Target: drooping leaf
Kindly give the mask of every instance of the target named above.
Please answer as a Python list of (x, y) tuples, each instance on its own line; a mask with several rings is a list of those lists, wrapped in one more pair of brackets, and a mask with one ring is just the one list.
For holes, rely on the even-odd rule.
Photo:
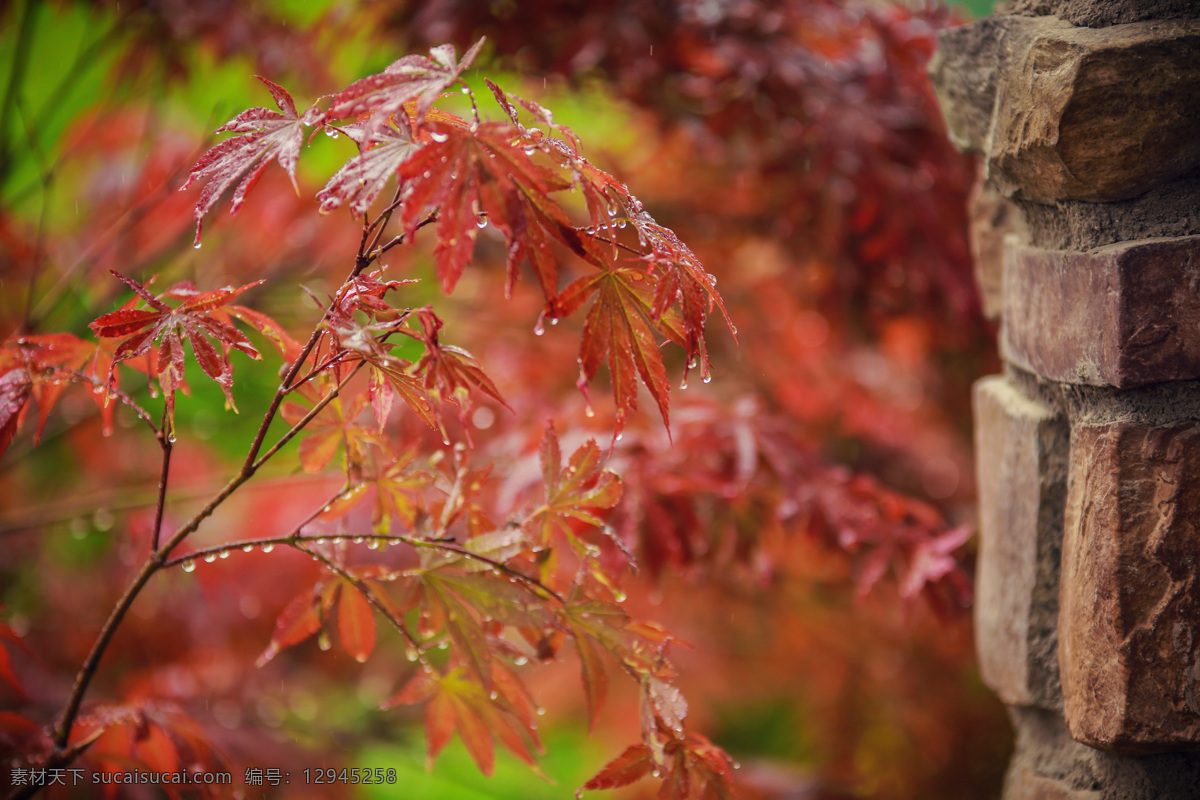
[(292, 599), (283, 610), (277, 620), (275, 630), (268, 646), (256, 661), (256, 666), (262, 667), (283, 650), (306, 640), (321, 630), (326, 616), (336, 598), (340, 586), (339, 582), (323, 579)]
[(191, 169), (188, 179), (180, 189), (187, 189), (198, 180), (205, 183), (194, 210), (197, 225), (195, 244), (199, 246), (204, 215), (217, 203), (224, 192), (241, 178), (230, 204), (230, 214), (237, 213), (244, 200), (271, 161), (276, 159), (296, 185), (295, 170), (307, 126), (311, 127), (317, 120), (315, 109), (311, 109), (302, 116), (298, 115), (293, 99), (286, 90), (263, 77), (256, 76), (269, 90), (282, 113), (259, 107), (247, 110), (217, 129), (216, 133), (229, 132), (240, 134), (215, 146), (206, 152)]
[(438, 121), (427, 125), (432, 141), (424, 145), (399, 167), (398, 174), (406, 198), (399, 220), (409, 240), (431, 212), (437, 211), (435, 258), (439, 278), (446, 293), (452, 291), (473, 253), (481, 213), (486, 214), (486, 220), (504, 233), (509, 244), (509, 270), (514, 268), (513, 258), (525, 251), (519, 242), (530, 223), (527, 212), (531, 198), (539, 198), (539, 219), (552, 215), (560, 226), (571, 227), (565, 213), (547, 195), (568, 185), (548, 170), (533, 163), (520, 130), (507, 123), (486, 122), (470, 127)]
[(582, 788), (588, 791), (619, 788), (630, 784), (648, 775), (656, 767), (650, 750), (644, 743), (631, 746), (588, 781)]
[(592, 382), (602, 364), (608, 365), (617, 415), (617, 433), (621, 430), (627, 410), (637, 408), (637, 380), (639, 376), (655, 400), (665, 423), (669, 423), (669, 388), (655, 329), (666, 334), (673, 332), (653, 318), (652, 299), (659, 279), (639, 269), (618, 268), (579, 278), (565, 289), (553, 305), (556, 315), (567, 316), (592, 296), (596, 296), (585, 320), (580, 350), (581, 382)]
[(356, 587), (345, 582), (338, 601), (337, 618), (338, 633), (345, 652), (359, 662), (365, 662), (370, 656), (374, 649), (376, 641), (376, 627), (373, 608), (370, 603)]
[(373, 143), (363, 145), (360, 154), (351, 159), (329, 179), (326, 185), (317, 195), (321, 211), (326, 214), (348, 203), (353, 214), (363, 215), (394, 176), (400, 164), (410, 157), (417, 147), (409, 131), (400, 129), (393, 125), (384, 125), (378, 129)]

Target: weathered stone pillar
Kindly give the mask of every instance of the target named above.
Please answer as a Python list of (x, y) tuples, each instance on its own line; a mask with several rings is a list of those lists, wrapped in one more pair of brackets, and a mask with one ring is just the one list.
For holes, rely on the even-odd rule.
[(931, 71), (951, 136), (959, 148), (979, 154), (982, 178), (974, 199), (975, 249), (985, 311), (999, 322), (1005, 374), (981, 380), (974, 389), (980, 494), (977, 642), (982, 678), (1010, 708), (1018, 742), (1005, 787), (1005, 800), (1198, 800), (1200, 796), (1200, 0), (1016, 0), (990, 18), (943, 33)]

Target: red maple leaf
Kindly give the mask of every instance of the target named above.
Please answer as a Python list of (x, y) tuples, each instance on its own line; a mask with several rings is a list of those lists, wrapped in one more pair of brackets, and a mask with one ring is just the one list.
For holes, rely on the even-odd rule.
[(206, 152), (192, 168), (181, 190), (189, 188), (197, 180), (206, 182), (194, 210), (197, 227), (195, 243), (199, 247), (203, 217), (227, 189), (244, 176), (233, 195), (230, 207), (231, 215), (238, 211), (247, 195), (272, 160), (277, 160), (296, 185), (295, 170), (306, 127), (315, 125), (319, 118), (316, 108), (309, 109), (302, 117), (298, 115), (293, 98), (286, 90), (263, 77), (256, 76), (269, 90), (282, 113), (259, 107), (246, 110), (214, 132), (233, 132), (241, 135), (220, 143)]
[[(113, 355), (108, 381), (112, 384), (116, 364), (149, 352), (155, 341), (159, 342), (155, 368), (166, 402), (168, 420), (173, 419), (174, 393), (183, 381), (185, 369), (184, 337), (190, 342), (195, 357), (204, 372), (222, 387), (230, 407), (235, 407), (232, 395), (232, 367), (228, 359), (228, 348), (236, 348), (258, 361), (262, 356), (240, 331), (211, 313), (247, 290), (262, 283), (258, 281), (236, 288), (231, 287), (199, 293), (189, 284), (179, 284), (156, 298), (137, 280), (112, 272), (138, 294), (150, 309), (126, 308), (99, 317), (89, 325), (96, 337), (122, 340)], [(162, 298), (183, 299), (176, 307), (169, 306)], [(208, 339), (216, 341), (222, 349), (215, 347)]]

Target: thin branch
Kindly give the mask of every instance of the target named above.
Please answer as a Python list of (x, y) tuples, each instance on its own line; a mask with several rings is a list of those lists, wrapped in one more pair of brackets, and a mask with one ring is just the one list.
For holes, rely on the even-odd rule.
[(159, 432), (157, 437), (162, 451), (162, 463), (159, 481), (151, 548), (152, 552), (158, 549), (160, 535), (165, 506), (171, 456), (173, 448), (173, 435), (167, 435), (168, 418), (166, 404), (164, 404), (163, 414)]

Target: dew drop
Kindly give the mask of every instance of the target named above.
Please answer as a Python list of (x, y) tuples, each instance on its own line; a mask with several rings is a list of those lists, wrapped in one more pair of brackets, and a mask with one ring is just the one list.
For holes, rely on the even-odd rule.
[(686, 390), (688, 387), (688, 383), (686, 377), (681, 381), (680, 387), (678, 387), (682, 390)]
[(593, 408), (590, 403), (585, 406), (585, 415), (589, 418), (595, 417), (595, 412)]
[(189, 573), (193, 572), (196, 567), (195, 561), (189, 559), (189, 560), (183, 562), (182, 567), (183, 571)]
[(449, 641), (442, 641), (436, 646), (440, 650), (444, 650), (448, 649), (449, 645)]
[(174, 432), (170, 432), (166, 438), (168, 443), (172, 443), (172, 444), (176, 442), (176, 436)]
[(627, 599), (626, 593), (622, 591), (618, 591), (614, 593), (614, 598), (618, 603), (623, 602)]
[(462, 94), (466, 95), (470, 95), (470, 90), (468, 86), (464, 85), (461, 90)]
[(476, 227), (479, 229), (483, 229), (487, 227), (488, 221), (486, 215), (482, 215), (477, 218), (476, 223)]
[(201, 242), (198, 241), (193, 244), (194, 249), (200, 249), (202, 245)]
[(226, 550), (220, 553), (218, 557), (221, 559), (228, 559), (230, 556), (230, 551)]
[(528, 663), (528, 659), (523, 656), (516, 656), (513, 660), (515, 665), (522, 666)]
[(652, 776), (656, 778), (660, 778), (661, 776), (661, 770), (657, 768), (655, 768), (652, 772)]
[(558, 317), (551, 317), (549, 320), (551, 326), (556, 326), (559, 324), (560, 320)]
[(614, 441), (618, 442), (622, 441), (623, 437), (623, 433), (621, 433), (616, 435)]
[(542, 322), (539, 320), (534, 329), (535, 336), (543, 336), (545, 332), (545, 329)]
[(492, 690), (489, 695), (490, 700), (497, 700), (499, 696), (498, 692), (496, 690)]
[(210, 553), (205, 555), (203, 560), (207, 563), (213, 563), (216, 559), (216, 554)]
[(361, 544), (365, 541), (364, 537), (360, 536), (352, 537), (352, 542), (355, 544)]
[(430, 132), (430, 137), (434, 142), (441, 143), (447, 141), (448, 137), (446, 134), (434, 132)]
[(735, 770), (740, 770), (742, 766), (740, 762), (736, 761), (735, 760), (732, 764), (732, 768)]
[(405, 658), (410, 662), (416, 661), (418, 657), (418, 653), (416, 649), (410, 645), (407, 645), (405, 651)]
[(368, 549), (373, 550), (378, 550), (380, 547), (380, 543), (377, 539), (373, 539), (367, 543)]
[(688, 369), (695, 369), (699, 366), (699, 361), (697, 356), (692, 356), (688, 363)]
[(584, 790), (580, 789), (576, 791), (575, 796), (576, 800), (583, 800), (583, 791)]
[(540, 706), (539, 705), (536, 709), (536, 714), (539, 716), (544, 716), (546, 712), (545, 708)]
[(703, 383), (707, 384), (711, 382), (712, 378), (712, 374), (705, 374), (703, 377)]
[(243, 552), (247, 553), (252, 552), (254, 546), (250, 545), (246, 545), (241, 548)]
[(264, 553), (270, 553), (274, 548), (274, 544), (265, 544), (261, 546), (261, 551)]
[(318, 646), (323, 651), (327, 651), (331, 649), (332, 645), (331, 639), (326, 631), (322, 630), (318, 637)]

